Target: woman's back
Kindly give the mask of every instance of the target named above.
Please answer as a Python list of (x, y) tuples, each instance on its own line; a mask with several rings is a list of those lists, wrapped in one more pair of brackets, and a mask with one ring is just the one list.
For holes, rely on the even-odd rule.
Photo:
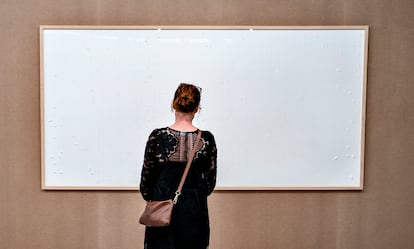
[[(194, 116), (200, 110), (201, 88), (191, 84), (181, 83), (175, 92), (171, 107), (175, 110), (175, 123), (168, 127), (153, 130), (148, 139), (145, 150), (144, 161), (141, 176), (140, 190), (144, 200), (165, 200), (173, 198), (178, 187), (191, 151), (195, 143), (198, 130), (192, 123)], [(174, 205), (170, 225), (166, 227), (146, 227), (144, 244), (146, 249), (206, 249), (209, 244), (209, 237), (210, 233), (207, 203), (207, 196), (211, 194), (216, 184), (216, 165), (217, 151), (214, 137), (209, 131), (202, 131), (200, 142), (195, 151), (194, 158), (191, 162), (191, 166), (180, 194), (178, 198), (178, 202)]]
[[(195, 249), (200, 248), (206, 248), (209, 242), (209, 223), (207, 203), (207, 196), (214, 190), (216, 179), (216, 155), (217, 151), (213, 135), (207, 131), (203, 131), (200, 142), (191, 165), (191, 167), (180, 196), (177, 203), (174, 207), (170, 226), (162, 228), (147, 228), (145, 239), (147, 248), (174, 248), (178, 249), (187, 248)], [(191, 132), (182, 132), (166, 127), (168, 128), (155, 129), (150, 135), (147, 143), (141, 179), (141, 192), (145, 200), (164, 200), (173, 198), (186, 165), (189, 154), (194, 145), (198, 130)]]

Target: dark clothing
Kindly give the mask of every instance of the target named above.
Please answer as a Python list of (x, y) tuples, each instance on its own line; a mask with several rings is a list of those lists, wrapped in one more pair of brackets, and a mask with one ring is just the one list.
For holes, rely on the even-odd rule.
[[(207, 202), (207, 196), (211, 194), (214, 189), (216, 182), (216, 164), (217, 152), (214, 137), (209, 131), (203, 131), (200, 142), (177, 204), (174, 206), (171, 221), (171, 225), (167, 227), (146, 227), (145, 238), (145, 249), (206, 249), (209, 243), (209, 222)], [(198, 131), (190, 132), (181, 132), (168, 128), (160, 128), (153, 131), (150, 135), (146, 145), (144, 159), (144, 163), (141, 174), (140, 192), (145, 200), (164, 200), (173, 198), (186, 165), (187, 159), (195, 140)]]

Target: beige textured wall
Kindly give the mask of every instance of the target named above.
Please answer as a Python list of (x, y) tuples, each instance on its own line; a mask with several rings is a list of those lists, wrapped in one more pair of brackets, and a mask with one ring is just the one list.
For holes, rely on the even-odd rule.
[(367, 249), (414, 248), (414, 131), (414, 72), (413, 68), (414, 20), (414, 0), (389, 1), (383, 0), (289, 0), (98, 0), (0, 0), (0, 249), (44, 249), (89, 248), (112, 249), (142, 248), (143, 228), (136, 222), (144, 204), (136, 191), (40, 191), (39, 45), (38, 28), (40, 24), (143, 25), (370, 25), (367, 101), (365, 191), (323, 191), (215, 192), (210, 199), (211, 223), (212, 228), (211, 249), (343, 249), (356, 248)]

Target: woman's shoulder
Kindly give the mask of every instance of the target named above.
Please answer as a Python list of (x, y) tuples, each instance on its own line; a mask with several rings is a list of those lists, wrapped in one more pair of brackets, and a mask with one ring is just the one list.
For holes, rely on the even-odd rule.
[(202, 130), (202, 137), (206, 139), (213, 140), (214, 142), (214, 136), (212, 132), (208, 130)]
[(153, 138), (157, 138), (161, 136), (163, 136), (161, 135), (165, 133), (169, 130), (165, 127), (161, 127), (163, 128), (156, 128), (152, 130), (149, 136), (149, 137), (155, 139)]
[(153, 129), (152, 133), (158, 133), (162, 132), (167, 131), (167, 127), (160, 127), (162, 128), (157, 128)]

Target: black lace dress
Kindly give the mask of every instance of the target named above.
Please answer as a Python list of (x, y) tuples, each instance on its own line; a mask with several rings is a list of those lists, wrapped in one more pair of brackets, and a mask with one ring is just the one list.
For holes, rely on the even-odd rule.
[[(217, 151), (214, 136), (209, 131), (202, 131), (201, 139), (188, 175), (177, 204), (174, 207), (170, 226), (166, 227), (146, 227), (145, 236), (145, 249), (206, 249), (208, 246), (210, 233), (207, 200), (207, 196), (211, 194), (214, 189), (216, 182), (216, 165)], [(145, 200), (164, 200), (173, 198), (186, 165), (188, 155), (195, 142), (198, 131), (190, 132), (182, 132), (174, 130), (170, 128), (160, 128), (153, 131), (150, 135), (146, 145), (144, 160), (141, 176), (140, 190), (142, 195)]]

